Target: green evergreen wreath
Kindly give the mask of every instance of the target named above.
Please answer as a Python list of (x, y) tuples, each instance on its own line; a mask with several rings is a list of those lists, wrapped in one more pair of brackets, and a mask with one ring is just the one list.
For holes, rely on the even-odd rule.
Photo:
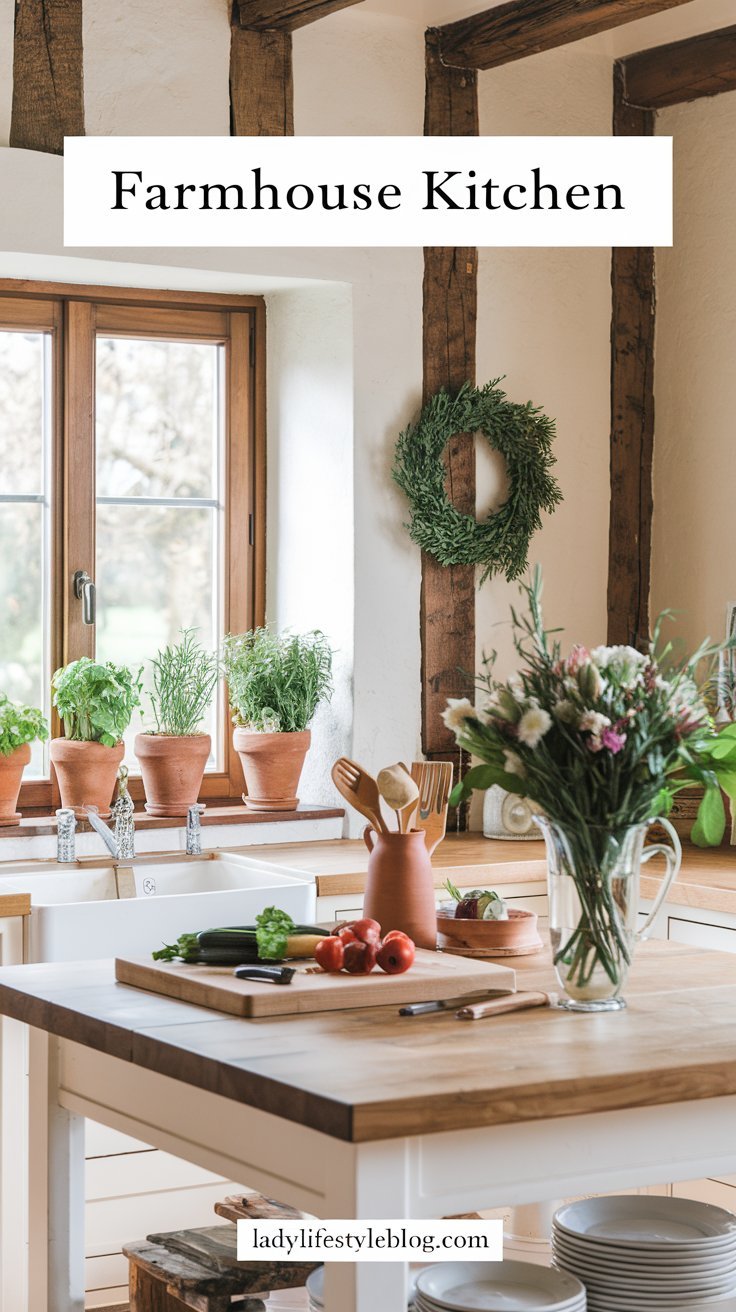
[[(556, 423), (531, 403), (512, 403), (498, 387), (499, 378), (479, 389), (466, 382), (455, 396), (443, 389), (426, 403), (417, 421), (405, 429), (398, 438), (392, 477), (409, 500), (412, 516), (407, 528), (413, 541), (444, 565), (483, 565), (480, 583), (499, 573), (511, 582), (525, 571), (531, 537), (541, 526), (541, 511), (552, 512), (563, 496), (550, 471), (555, 462), (551, 447)], [(446, 472), (443, 455), (447, 442), (457, 434), (481, 432), (506, 461), (510, 489), (505, 503), (482, 522), (454, 507), (445, 488)]]

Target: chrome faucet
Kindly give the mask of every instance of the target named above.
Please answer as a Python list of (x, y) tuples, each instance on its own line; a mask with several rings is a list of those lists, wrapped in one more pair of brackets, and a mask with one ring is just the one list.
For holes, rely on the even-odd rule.
[(205, 809), (204, 805), (197, 803), (188, 808), (186, 830), (186, 855), (200, 855), (202, 851), (200, 817)]
[(123, 855), (120, 849), (120, 845), (115, 834), (104, 822), (100, 817), (98, 808), (93, 805), (85, 805), (82, 809), (92, 828), (99, 834), (112, 856), (117, 859)]

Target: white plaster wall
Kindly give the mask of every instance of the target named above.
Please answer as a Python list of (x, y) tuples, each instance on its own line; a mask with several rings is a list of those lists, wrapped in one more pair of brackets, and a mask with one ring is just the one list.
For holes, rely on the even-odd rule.
[[(502, 386), (512, 401), (533, 401), (557, 420), (555, 473), (565, 498), (553, 516), (543, 516), (543, 530), (533, 539), (529, 562), (543, 565), (547, 620), (567, 628), (569, 641), (597, 642), (605, 639), (609, 485), (609, 413), (610, 251), (599, 249), (483, 249), (479, 257), (478, 383), (505, 374)], [(611, 130), (611, 58), (598, 41), (587, 41), (480, 75), (480, 127), (486, 134), (605, 134)], [(509, 604), (518, 601), (517, 587), (500, 578), (487, 582), (477, 595), (477, 652), (499, 650), (499, 673), (515, 667), (508, 621)], [(478, 511), (484, 514), (494, 503), (499, 483), (492, 464), (483, 454), (478, 469)]]
[(736, 498), (736, 464), (734, 460), (734, 417), (736, 413), (736, 372), (733, 359), (736, 340), (736, 166), (733, 159), (736, 130), (736, 93), (731, 92), (660, 112), (656, 130), (674, 138), (676, 216), (674, 249), (656, 251), (657, 310), (655, 364), (655, 433), (653, 489), (652, 614), (671, 606), (679, 615), (666, 630), (694, 648), (706, 634), (719, 639), (723, 636), (726, 602), (736, 600), (736, 576), (732, 528)]

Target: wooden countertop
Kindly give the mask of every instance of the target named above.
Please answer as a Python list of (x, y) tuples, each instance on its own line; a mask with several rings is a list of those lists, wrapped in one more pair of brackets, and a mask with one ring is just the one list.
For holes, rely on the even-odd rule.
[[(493, 879), (498, 883), (535, 882), (547, 880), (544, 841), (489, 840), (478, 834), (447, 835), (432, 857), (436, 886), (440, 888), (448, 876), (460, 887), (473, 887)], [(270, 845), (242, 848), (243, 853), (287, 868), (291, 867), (316, 874), (318, 896), (332, 896), (364, 892), (368, 852), (362, 839)]]
[(0, 918), (6, 918), (20, 916), (27, 916), (31, 914), (31, 895), (28, 893), (7, 893), (5, 894), (0, 894)]
[[(650, 942), (639, 948), (624, 1012), (587, 1016), (544, 1009), (472, 1023), (456, 1021), (452, 1012), (402, 1019), (393, 1007), (254, 1021), (231, 1018), (115, 983), (110, 961), (0, 968), (0, 1011), (65, 1038), (345, 1140), (357, 1142), (702, 1099), (736, 1093), (736, 956), (665, 942)], [(520, 987), (554, 987), (548, 954), (512, 960)]]
[[(486, 886), (546, 882), (545, 844), (541, 841), (489, 840), (478, 834), (447, 835), (432, 857), (436, 887), (441, 887), (449, 876), (458, 887)], [(362, 840), (335, 840), (333, 841), (271, 845), (243, 848), (245, 854), (288, 868), (292, 867), (315, 873), (318, 896), (360, 895), (364, 892), (368, 853)], [(701, 849), (685, 843), (682, 869), (668, 896), (668, 903), (736, 915), (736, 847)], [(654, 899), (661, 881), (656, 865), (651, 864), (651, 874), (642, 873), (641, 892), (643, 898)]]

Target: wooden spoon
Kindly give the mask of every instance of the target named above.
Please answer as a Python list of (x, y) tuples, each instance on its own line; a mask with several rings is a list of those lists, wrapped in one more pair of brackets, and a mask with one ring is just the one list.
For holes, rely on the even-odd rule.
[(334, 764), (331, 774), (334, 784), (343, 797), (361, 814), (368, 820), (375, 830), (384, 833), (388, 832), (381, 815), (379, 791), (376, 780), (356, 763), (342, 756)]
[(399, 832), (403, 834), (407, 832), (419, 798), (419, 788), (400, 762), (395, 765), (382, 769), (377, 776), (377, 784), (380, 795), (387, 804), (396, 812)]

